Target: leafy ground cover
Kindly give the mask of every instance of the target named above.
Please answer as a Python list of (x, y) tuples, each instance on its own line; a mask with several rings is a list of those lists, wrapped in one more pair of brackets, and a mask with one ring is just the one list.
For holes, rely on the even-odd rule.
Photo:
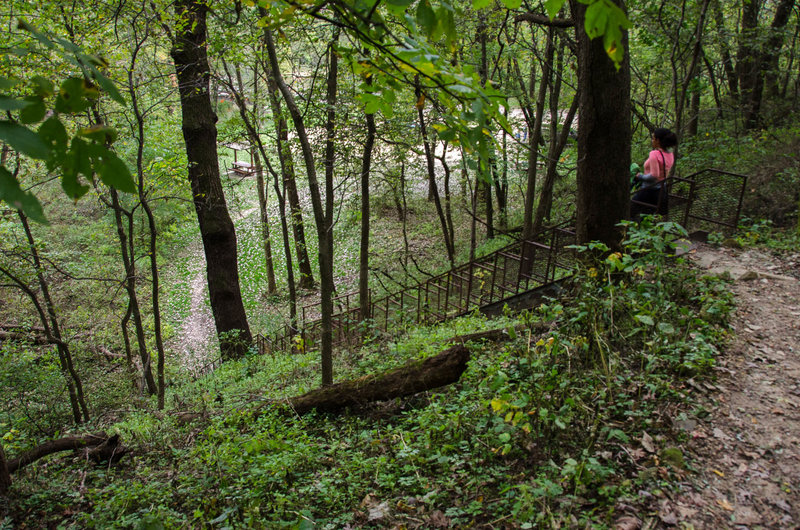
[[(570, 297), (496, 322), (474, 317), (340, 355), (338, 372), (347, 377), (373, 372), (443, 349), (451, 337), (480, 329), (504, 327), (509, 339), (500, 343), (471, 344), (472, 360), (458, 384), (403, 400), (369, 406), (337, 416), (316, 414), (298, 417), (274, 397), (301, 392), (317, 384), (314, 354), (297, 357), (250, 357), (171, 390), (171, 410), (165, 414), (131, 413), (113, 427), (136, 452), (116, 468), (90, 468), (66, 455), (32, 467), (17, 477), (15, 500), (7, 523), (31, 527), (49, 521), (68, 527), (314, 527), (377, 526), (434, 527), (483, 525), (532, 527), (571, 524), (613, 525), (620, 515), (620, 505), (636, 504), (639, 490), (667, 488), (688, 466), (666, 409), (685, 405), (690, 379), (695, 383), (707, 376), (727, 335), (727, 319), (734, 306), (727, 281), (716, 276), (699, 276), (682, 258), (671, 257), (671, 240), (681, 235), (678, 226), (646, 224), (630, 229), (625, 251), (586, 263), (570, 286)], [(583, 251), (587, 255), (604, 250), (593, 246)]]

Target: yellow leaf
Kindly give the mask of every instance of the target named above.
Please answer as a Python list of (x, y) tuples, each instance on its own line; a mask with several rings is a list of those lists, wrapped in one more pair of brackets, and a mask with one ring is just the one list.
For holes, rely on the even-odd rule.
[(492, 408), (495, 412), (499, 412), (505, 405), (506, 401), (496, 398), (491, 401), (491, 404)]
[(723, 477), (725, 476), (724, 473), (715, 469), (712, 469), (712, 471), (716, 474), (721, 477)]
[(728, 511), (734, 511), (734, 509), (729, 502), (725, 499), (717, 499), (717, 504), (718, 504), (724, 509)]

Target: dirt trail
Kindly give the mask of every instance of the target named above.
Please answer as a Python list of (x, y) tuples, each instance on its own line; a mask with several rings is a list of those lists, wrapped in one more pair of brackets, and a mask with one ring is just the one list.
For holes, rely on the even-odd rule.
[(800, 253), (783, 262), (763, 252), (751, 250), (714, 249), (703, 245), (691, 256), (699, 268), (714, 273), (728, 271), (734, 280), (732, 287), (738, 306), (731, 322), (737, 336), (719, 359), (717, 384), (708, 386), (704, 406), (710, 413), (704, 418), (676, 422), (689, 436), (685, 449), (693, 468), (677, 494), (660, 502), (659, 521), (665, 526), (678, 525), (683, 528), (800, 528), (800, 279)]

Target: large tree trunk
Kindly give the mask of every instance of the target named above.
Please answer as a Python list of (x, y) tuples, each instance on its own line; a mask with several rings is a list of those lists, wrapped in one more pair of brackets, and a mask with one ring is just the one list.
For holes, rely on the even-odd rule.
[(206, 40), (206, 15), (209, 8), (205, 2), (189, 0), (179, 0), (174, 4), (178, 21), (172, 53), (178, 79), (182, 113), (183, 129), (188, 161), (188, 173), (205, 252), (210, 300), (223, 359), (237, 358), (244, 355), (252, 341), (240, 291), (237, 258), (237, 243), (233, 224), (229, 215), (220, 179), (216, 141), (217, 131), (215, 125), (217, 118), (213, 111), (209, 95), (210, 70), (207, 57)]
[[(631, 156), (630, 87), (629, 52), (627, 42), (627, 32), (623, 34), (624, 58), (618, 71), (607, 54), (601, 38), (590, 40), (585, 31), (585, 15), (587, 6), (575, 0), (571, 0), (571, 4), (575, 19), (578, 48), (578, 86), (579, 108), (577, 188), (577, 213), (576, 230), (579, 243), (598, 239), (612, 248), (617, 248), (621, 242), (622, 234), (617, 224), (627, 217), (629, 209), (629, 196), (628, 175)], [(625, 10), (624, 0), (613, 0), (621, 9)]]
[(740, 91), (740, 104), (746, 124), (745, 128), (749, 128), (748, 120), (752, 119), (753, 109), (748, 108), (753, 99), (758, 77), (757, 73), (758, 53), (759, 49), (758, 42), (758, 25), (759, 13), (765, 0), (743, 0), (741, 11), (741, 27), (739, 35), (739, 43), (737, 54), (736, 72)]

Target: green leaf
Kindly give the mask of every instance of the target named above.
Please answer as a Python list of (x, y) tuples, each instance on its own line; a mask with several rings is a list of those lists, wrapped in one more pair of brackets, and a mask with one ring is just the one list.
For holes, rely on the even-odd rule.
[(36, 30), (34, 26), (33, 26), (23, 19), (19, 19), (18, 24), (18, 28), (28, 32), (32, 34), (39, 42), (50, 49), (56, 48), (54, 42), (48, 38), (42, 33)]
[(415, 0), (385, 0), (385, 4), (392, 6), (396, 6), (405, 8), (412, 4)]
[(97, 168), (102, 182), (121, 191), (131, 193), (135, 193), (137, 189), (127, 165), (113, 152), (101, 146), (94, 147), (101, 147), (103, 152), (99, 168)]
[(80, 136), (94, 140), (102, 144), (112, 144), (117, 139), (117, 132), (114, 128), (103, 125), (95, 125), (91, 127), (82, 129), (78, 133)]
[(437, 21), (435, 13), (427, 0), (421, 0), (417, 6), (416, 19), (418, 25), (429, 38), (432, 35), (437, 25)]
[(23, 109), (29, 105), (29, 103), (23, 100), (18, 99), (3, 95), (0, 95), (0, 111), (10, 111)]
[(36, 94), (42, 98), (48, 97), (53, 94), (55, 89), (53, 83), (49, 80), (41, 76), (35, 76), (31, 79), (30, 83)]
[(20, 82), (18, 79), (8, 78), (0, 76), (0, 90), (8, 90), (19, 84)]
[(586, 11), (584, 24), (585, 30), (590, 39), (593, 39), (604, 34), (605, 33), (609, 14), (609, 10), (602, 1), (597, 1), (588, 6)]
[(648, 315), (640, 314), (635, 316), (636, 320), (637, 320), (642, 323), (649, 326), (653, 326), (655, 323), (652, 317)]
[(29, 105), (20, 111), (20, 122), (24, 124), (29, 124), (36, 123), (42, 120), (46, 114), (46, 107), (43, 101), (38, 96), (30, 96), (26, 99), (29, 103)]
[(566, 0), (547, 0), (544, 6), (547, 13), (550, 19), (554, 19), (562, 7)]
[(78, 138), (74, 138), (72, 142), (72, 147), (66, 154), (63, 159), (61, 185), (68, 197), (76, 200), (84, 195), (89, 190), (89, 186), (80, 183), (79, 178), (80, 173), (90, 177), (92, 167), (87, 144), (82, 140)]
[(16, 123), (4, 120), (0, 122), (0, 141), (5, 142), (18, 152), (35, 159), (46, 160), (49, 155), (49, 150), (46, 144), (37, 134), (25, 127)]
[(671, 335), (675, 333), (675, 330), (673, 326), (669, 323), (660, 322), (657, 326), (660, 332), (665, 334), (667, 335)]
[(48, 223), (44, 215), (42, 207), (37, 198), (31, 193), (22, 190), (16, 178), (4, 167), (0, 166), (0, 200), (5, 201), (11, 208), (22, 210), (24, 214), (35, 221), (45, 224)]
[(489, 6), (491, 2), (491, 0), (473, 0), (473, 9), (477, 9), (476, 10), (485, 8)]
[(63, 81), (60, 87), (58, 96), (56, 99), (55, 107), (58, 112), (73, 114), (84, 111), (91, 105), (91, 101), (99, 94), (97, 90), (87, 85), (84, 79), (75, 77), (71, 77)]
[(92, 67), (91, 70), (94, 78), (100, 86), (113, 100), (122, 105), (125, 105), (125, 100), (116, 87), (109, 79), (99, 72), (96, 68)]
[(513, 10), (518, 8), (521, 6), (522, 0), (503, 0), (504, 5), (509, 9)]
[(437, 11), (437, 17), (439, 21), (439, 26), (444, 36), (447, 43), (451, 44), (455, 43), (458, 37), (456, 27), (454, 14), (451, 9), (439, 8)]
[(45, 142), (52, 155), (58, 156), (62, 156), (69, 146), (69, 138), (63, 125), (56, 116), (52, 116), (40, 125), (38, 132), (39, 137)]

